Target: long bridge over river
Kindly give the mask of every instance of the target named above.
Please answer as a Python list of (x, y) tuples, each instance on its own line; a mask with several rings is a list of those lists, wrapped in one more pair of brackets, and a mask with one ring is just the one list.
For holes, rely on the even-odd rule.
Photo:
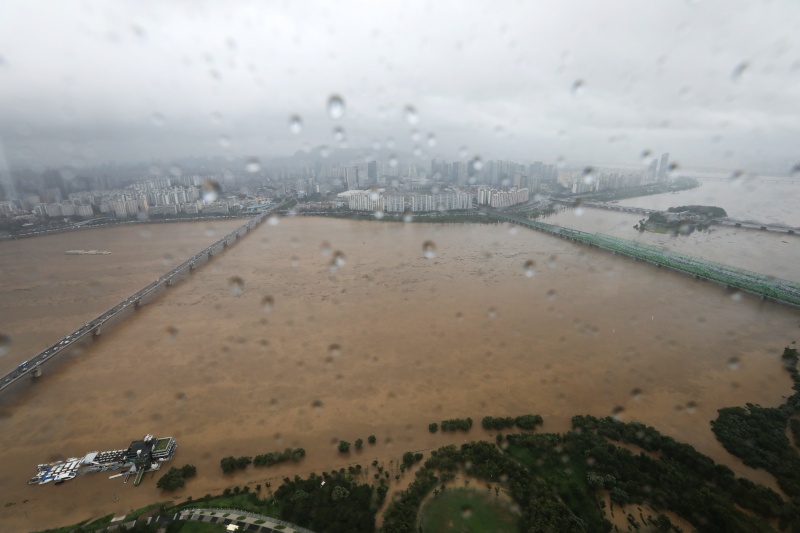
[(169, 287), (188, 277), (191, 272), (206, 263), (210, 258), (219, 254), (263, 221), (270, 214), (265, 211), (250, 219), (246, 223), (188, 259), (154, 281), (55, 343), (0, 378), (0, 392), (26, 376), (38, 377), (42, 375), (44, 364), (54, 360), (60, 355), (70, 352), (74, 344), (87, 342), (132, 315), (136, 309), (148, 303), (164, 292)]
[(663, 267), (721, 284), (728, 288), (734, 288), (765, 298), (800, 307), (800, 283), (780, 279), (706, 260), (701, 258), (666, 250), (656, 247), (599, 233), (594, 234), (528, 219), (499, 212), (491, 212), (492, 216), (575, 242), (579, 242), (650, 263), (659, 267)]

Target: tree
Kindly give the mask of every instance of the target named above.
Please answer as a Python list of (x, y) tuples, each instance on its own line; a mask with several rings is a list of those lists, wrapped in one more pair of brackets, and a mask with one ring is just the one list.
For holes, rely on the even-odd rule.
[(337, 501), (344, 499), (348, 497), (350, 493), (347, 489), (341, 486), (336, 486), (333, 490), (331, 494), (332, 500)]
[(436, 433), (438, 430), (438, 423), (434, 422), (432, 423), (430, 423), (428, 427), (430, 433)]
[(350, 443), (346, 441), (340, 440), (338, 447), (339, 452), (342, 453), (348, 453), (350, 448)]
[(376, 443), (376, 439), (375, 435), (369, 435), (368, 437), (368, 441), (370, 444), (374, 444)]
[(362, 448), (363, 444), (363, 440), (360, 438), (359, 438), (355, 440), (355, 448), (359, 450)]

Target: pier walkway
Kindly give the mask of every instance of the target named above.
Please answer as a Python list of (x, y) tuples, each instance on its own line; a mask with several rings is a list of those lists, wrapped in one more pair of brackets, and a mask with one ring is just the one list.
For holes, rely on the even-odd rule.
[(656, 247), (599, 233), (589, 233), (497, 212), (490, 212), (491, 216), (575, 242), (579, 242), (650, 263), (659, 267), (664, 267), (694, 276), (699, 279), (705, 279), (719, 283), (729, 288), (735, 288), (761, 297), (800, 307), (800, 283), (780, 279), (706, 260), (701, 258), (666, 250)]
[(242, 237), (250, 230), (265, 220), (269, 213), (265, 211), (250, 219), (246, 223), (188, 259), (146, 286), (71, 333), (4, 375), (0, 377), (0, 393), (25, 376), (38, 377), (42, 375), (43, 365), (60, 355), (69, 352), (74, 343), (91, 341), (93, 337), (112, 327), (134, 313), (135, 309), (148, 303), (161, 294), (169, 287), (186, 278), (192, 271), (206, 263), (210, 258), (219, 254)]

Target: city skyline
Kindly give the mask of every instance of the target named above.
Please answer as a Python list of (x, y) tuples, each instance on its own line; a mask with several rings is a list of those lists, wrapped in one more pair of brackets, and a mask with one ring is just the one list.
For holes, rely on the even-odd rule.
[[(111, 161), (124, 163), (192, 157), (273, 158), (324, 145), (413, 154), (422, 161), (437, 158), (466, 161), (476, 156), (515, 160), (564, 160), (567, 164), (638, 165), (646, 154), (672, 153), (675, 164), (786, 173), (795, 165), (800, 137), (798, 117), (785, 113), (800, 96), (798, 40), (790, 22), (800, 17), (800, 6), (784, 1), (758, 7), (743, 3), (616, 2), (612, 4), (467, 5), (456, 16), (455, 4), (366, 5), (351, 3), (306, 8), (258, 6), (238, 1), (232, 7), (146, 4), (134, 15), (121, 3), (86, 4), (79, 12), (43, 1), (5, 5), (0, 27), (0, 150), (10, 166), (92, 166)], [(32, 45), (28, 27), (33, 20), (58, 48)], [(325, 109), (333, 94), (344, 100), (344, 114)]]

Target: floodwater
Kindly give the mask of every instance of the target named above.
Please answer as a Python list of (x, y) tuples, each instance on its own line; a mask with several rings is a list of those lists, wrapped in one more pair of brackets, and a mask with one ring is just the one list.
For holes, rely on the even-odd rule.
[[(800, 314), (796, 309), (732, 294), (721, 287), (524, 229), (505, 226), (404, 224), (286, 217), (276, 227), (264, 224), (123, 324), (0, 405), (0, 502), (0, 523), (10, 530), (40, 529), (113, 513), (119, 515), (154, 501), (216, 492), (225, 487), (272, 479), (274, 489), (284, 476), (400, 458), (403, 452), (491, 436), (476, 426), (468, 435), (429, 434), (427, 424), (444, 418), (493, 416), (541, 413), (547, 431), (566, 431), (574, 414), (610, 415), (646, 422), (758, 481), (776, 487), (769, 474), (744, 467), (716, 442), (708, 424), (720, 407), (751, 402), (773, 407), (791, 392), (789, 375), (781, 368), (780, 353), (796, 337)], [(25, 485), (39, 462), (96, 450), (121, 448), (146, 433), (174, 436), (180, 444), (173, 465), (195, 464), (199, 474), (176, 494), (160, 495), (150, 474), (138, 488), (101, 474), (84, 476), (58, 487)], [(289, 446), (306, 448), (307, 456), (300, 465), (249, 469), (231, 476), (222, 476), (219, 458), (277, 451)], [(339, 439), (353, 440), (376, 434), (379, 443), (343, 457), (335, 450)], [(107, 250), (117, 240), (112, 231), (91, 247)], [(32, 251), (50, 245), (43, 240), (20, 241)], [(59, 272), (43, 264), (37, 272), (44, 279)], [(425, 258), (424, 242), (433, 242), (436, 256)], [(535, 262), (533, 277), (524, 265), (529, 259)], [(341, 260), (331, 269), (333, 253), (339, 251)]]
[[(0, 370), (3, 374), (102, 313), (194, 254), (243, 224), (241, 220), (219, 220), (197, 223), (142, 224), (82, 230), (32, 238), (0, 242), (0, 332), (11, 337), (11, 344), (6, 355), (0, 358)], [(66, 250), (90, 250), (110, 251), (111, 255), (64, 255)]]

